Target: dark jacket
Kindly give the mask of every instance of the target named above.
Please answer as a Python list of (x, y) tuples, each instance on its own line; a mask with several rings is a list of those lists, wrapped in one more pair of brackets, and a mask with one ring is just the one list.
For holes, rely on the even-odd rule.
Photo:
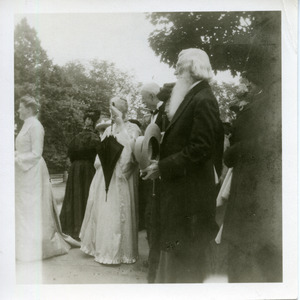
[(84, 129), (84, 130), (74, 137), (72, 141), (70, 142), (67, 155), (72, 163), (77, 160), (85, 160), (89, 161), (93, 164), (97, 153), (96, 150), (97, 147), (100, 142), (100, 139), (98, 135), (92, 130), (88, 129)]
[(222, 123), (219, 117), (219, 111), (218, 104), (207, 81), (202, 81), (191, 89), (183, 100), (166, 130), (161, 146), (159, 166), (161, 174), (160, 216), (161, 228), (161, 246), (163, 250), (170, 251), (175, 250), (184, 251), (199, 242), (213, 238), (217, 232), (218, 228), (215, 222), (216, 190), (214, 171), (214, 165), (219, 175), (221, 171), (224, 135)]
[[(163, 133), (169, 124), (169, 121), (165, 111), (165, 103), (164, 103), (159, 107), (155, 123), (156, 124), (157, 124), (161, 131)], [(152, 115), (150, 114), (146, 114), (143, 118), (141, 128), (144, 133), (147, 127), (151, 122)]]
[[(282, 222), (281, 175), (281, 96), (280, 81), (271, 85), (240, 113), (234, 125), (232, 137), (233, 144), (225, 153), (224, 158), (226, 165), (233, 168), (233, 172), (230, 195), (226, 212), (222, 239), (228, 242), (230, 247), (229, 256), (229, 263), (230, 281), (238, 282), (242, 280), (247, 281), (281, 281)], [(262, 275), (258, 276), (255, 270), (259, 270)], [(250, 260), (252, 265), (246, 268)], [(236, 263), (238, 258), (239, 264)]]
[(156, 120), (155, 119), (155, 124), (157, 124), (161, 131), (162, 132), (164, 132), (168, 126), (169, 125), (169, 121), (167, 115), (165, 111), (165, 103), (163, 103), (159, 108), (158, 114)]

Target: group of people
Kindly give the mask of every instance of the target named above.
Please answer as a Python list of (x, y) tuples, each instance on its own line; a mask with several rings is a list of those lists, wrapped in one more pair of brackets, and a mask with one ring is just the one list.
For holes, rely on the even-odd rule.
[[(35, 116), (39, 107), (32, 97), (21, 98), (19, 113), (24, 125), (16, 140), (16, 236), (17, 258), (43, 258), (66, 253), (71, 245), (78, 246), (85, 253), (94, 257), (97, 262), (104, 264), (135, 263), (138, 258), (138, 210), (140, 196), (147, 198), (144, 213), (149, 247), (148, 278), (149, 283), (202, 283), (210, 272), (210, 246), (220, 232), (216, 219), (216, 200), (223, 180), (222, 171), (224, 163), (232, 170), (231, 190), (223, 226), (222, 240), (228, 244), (228, 277), (230, 282), (281, 281), (281, 249), (276, 236), (281, 227), (273, 224), (280, 216), (280, 205), (273, 205), (274, 197), (269, 201), (263, 185), (270, 186), (268, 173), (273, 167), (269, 163), (268, 151), (257, 151), (258, 143), (264, 143), (264, 135), (260, 128), (264, 125), (264, 116), (257, 118), (256, 112), (261, 110), (271, 96), (261, 90), (255, 77), (251, 78), (254, 86), (249, 105), (240, 112), (232, 130), (230, 145), (224, 155), (224, 128), (220, 117), (218, 103), (209, 84), (213, 74), (208, 54), (199, 49), (192, 48), (180, 51), (175, 73), (177, 77), (176, 84), (167, 84), (161, 88), (155, 83), (144, 84), (141, 91), (142, 100), (151, 113), (145, 117), (140, 127), (127, 119), (128, 102), (119, 96), (110, 100), (111, 123), (100, 137), (93, 131), (99, 115), (92, 113), (85, 115), (85, 129), (70, 144), (68, 155), (71, 161), (64, 202), (59, 218), (55, 208), (47, 168), (42, 157), (44, 129)], [(159, 157), (151, 160), (146, 168), (140, 170), (134, 151), (137, 138), (143, 134), (148, 125), (155, 123), (162, 133), (159, 148)], [(246, 186), (251, 186), (244, 195), (239, 189)], [(107, 173), (108, 161), (112, 165)], [(255, 172), (259, 173), (259, 183)]]

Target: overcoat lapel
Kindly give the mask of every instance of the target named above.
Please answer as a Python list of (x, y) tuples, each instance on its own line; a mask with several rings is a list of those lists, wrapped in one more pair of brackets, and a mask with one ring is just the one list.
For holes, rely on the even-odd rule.
[(173, 117), (166, 130), (166, 131), (178, 120), (179, 116), (183, 113), (185, 109), (192, 99), (194, 95), (200, 91), (208, 86), (208, 83), (205, 81), (201, 81), (201, 82), (192, 88), (187, 94), (182, 102), (179, 106)]
[(165, 113), (165, 103), (164, 103), (159, 107), (159, 111), (155, 122), (156, 124), (160, 124), (162, 120), (162, 117)]

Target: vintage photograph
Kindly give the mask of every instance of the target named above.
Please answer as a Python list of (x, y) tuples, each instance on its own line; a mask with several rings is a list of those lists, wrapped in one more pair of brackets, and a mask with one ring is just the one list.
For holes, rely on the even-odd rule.
[(14, 180), (14, 252), (16, 285), (64, 285), (141, 284), (156, 287), (166, 284), (196, 284), (202, 287), (218, 284), (228, 288), (232, 284), (273, 284), (284, 285), (287, 280), (284, 263), (283, 131), (284, 100), (283, 11), (278, 9), (260, 10), (155, 10), (149, 10), (134, 12), (74, 12), (70, 13), (20, 12), (13, 14)]

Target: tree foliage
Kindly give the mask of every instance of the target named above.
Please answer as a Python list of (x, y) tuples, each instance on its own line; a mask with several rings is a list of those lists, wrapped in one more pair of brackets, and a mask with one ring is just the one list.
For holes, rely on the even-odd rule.
[(154, 13), (148, 14), (149, 21), (157, 28), (150, 34), (149, 41), (150, 45), (156, 55), (160, 56), (161, 60), (172, 67), (175, 67), (179, 52), (183, 49), (190, 48), (200, 48), (207, 52), (210, 57), (212, 67), (215, 71), (220, 70), (230, 70), (233, 75), (251, 70), (257, 71), (263, 61), (270, 58), (263, 55), (263, 52), (252, 51), (255, 45), (262, 45), (271, 46), (280, 45), (280, 37), (281, 23), (280, 12), (253, 12), (174, 12)]
[(219, 104), (220, 116), (222, 122), (229, 122), (229, 123), (236, 117), (235, 113), (229, 108), (233, 105), (238, 101), (237, 95), (238, 89), (238, 85), (236, 85), (232, 83), (227, 83), (223, 82), (222, 84), (218, 84), (216, 81), (212, 81), (214, 82), (211, 82), (211, 87), (216, 98)]
[(38, 38), (35, 29), (30, 27), (27, 22), (26, 19), (22, 19), (20, 23), (16, 26), (15, 31), (14, 47), (19, 51), (14, 51), (15, 77), (15, 84), (22, 84), (25, 82), (33, 84), (38, 88), (47, 81), (48, 73), (51, 69), (52, 63), (48, 58), (45, 50), (41, 46), (40, 40)]
[(66, 160), (67, 146), (75, 135), (83, 129), (83, 113), (88, 109), (100, 109), (105, 115), (109, 115), (109, 99), (113, 96), (120, 95), (133, 104), (129, 115), (135, 117), (139, 114), (140, 99), (138, 90), (139, 86), (130, 75), (121, 71), (112, 63), (104, 61), (93, 60), (85, 65), (76, 61), (67, 63), (64, 67), (53, 64), (42, 47), (36, 31), (28, 25), (24, 18), (15, 28), (15, 47), (14, 51), (15, 61), (15, 122), (20, 131), (22, 123), (19, 119), (17, 113), (20, 98), (27, 94), (34, 96), (41, 103), (40, 119), (45, 129), (44, 151), (43, 155), (51, 172), (60, 172), (66, 169)]
[[(148, 39), (151, 47), (157, 56), (171, 67), (175, 67), (180, 51), (189, 48), (196, 48), (203, 49), (209, 55), (212, 67), (215, 72), (219, 71), (230, 70), (233, 76), (240, 72), (243, 81), (246, 77), (251, 82), (259, 86), (263, 89), (267, 89), (272, 82), (280, 82), (281, 74), (281, 17), (280, 12), (264, 11), (251, 11), (241, 12), (164, 12), (147, 14), (149, 21), (157, 28), (150, 35)], [(223, 121), (229, 121), (234, 117), (234, 113), (230, 110), (230, 106), (238, 101), (237, 94), (238, 87), (232, 84), (223, 83), (220, 85), (212, 81), (212, 88), (219, 102), (221, 117)]]

